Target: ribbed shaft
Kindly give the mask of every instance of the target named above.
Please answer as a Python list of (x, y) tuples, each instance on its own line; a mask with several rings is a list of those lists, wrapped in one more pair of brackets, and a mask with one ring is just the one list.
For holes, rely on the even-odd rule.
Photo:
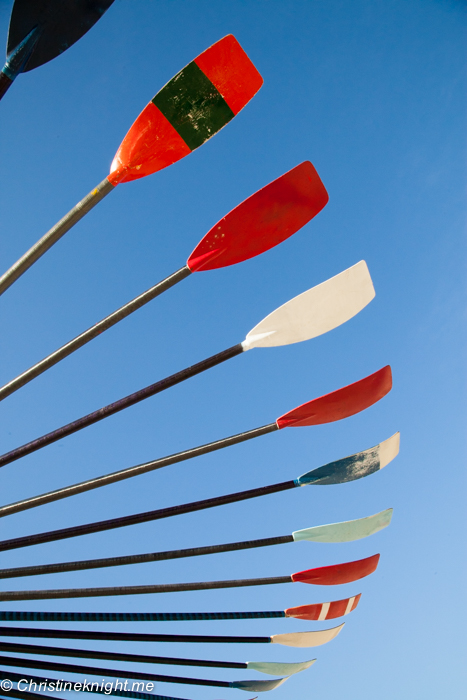
[(5, 551), (83, 535), (95, 533), (117, 528), (166, 518), (219, 506), (283, 491), (296, 487), (295, 481), (289, 481), (236, 493), (181, 505), (110, 519), (32, 535), (0, 541), (0, 551)]
[(190, 621), (213, 620), (252, 619), (273, 618), (285, 618), (285, 611), (228, 612), (166, 613), (140, 612), (78, 612), (0, 611), (0, 621), (39, 622), (143, 622), (166, 621)]

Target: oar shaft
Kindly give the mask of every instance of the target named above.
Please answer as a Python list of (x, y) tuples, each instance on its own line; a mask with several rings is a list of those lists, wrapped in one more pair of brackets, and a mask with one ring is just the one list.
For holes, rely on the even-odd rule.
[[(134, 312), (190, 275), (191, 271), (188, 267), (184, 266), (163, 280), (144, 292), (97, 323), (0, 388), (0, 401), (4, 399), (65, 358)], [(12, 451), (0, 457), (0, 466), (4, 465), (57, 440), (76, 431), (79, 427), (66, 431), (73, 423)], [(40, 441), (54, 435), (57, 431), (57, 437), (47, 440), (42, 445)], [(97, 417), (88, 423), (88, 425), (102, 418)], [(89, 416), (99, 415), (99, 411)], [(63, 435), (58, 431), (64, 430)], [(103, 419), (106, 415), (110, 414), (102, 414)]]
[(0, 278), (0, 295), (4, 293), (11, 285), (69, 230), (95, 206), (108, 194), (115, 188), (106, 177), (102, 182), (98, 185), (40, 239), (6, 272)]
[(0, 73), (0, 100), (1, 100), (8, 90), (11, 85), (13, 81), (2, 71)]
[(285, 618), (285, 611), (209, 612), (168, 613), (140, 612), (61, 612), (7, 611), (0, 611), (0, 621), (31, 622), (145, 622), (168, 621), (196, 621), (219, 620), (250, 619), (277, 618)]
[[(261, 427), (178, 453), (156, 460), (81, 482), (50, 492), (33, 497), (0, 508), (0, 516), (10, 515), (17, 512), (36, 507), (58, 500), (69, 497), (127, 479), (221, 449), (261, 436), (279, 429), (275, 422)], [(0, 552), (2, 543), (0, 541)]]

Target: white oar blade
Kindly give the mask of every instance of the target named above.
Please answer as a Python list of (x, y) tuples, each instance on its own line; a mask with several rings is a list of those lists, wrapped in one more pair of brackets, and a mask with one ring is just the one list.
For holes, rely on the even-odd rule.
[(336, 627), (325, 630), (294, 633), (290, 633), (275, 635), (271, 636), (271, 642), (282, 645), (302, 648), (319, 646), (327, 643), (335, 638), (340, 632), (344, 626), (345, 623), (342, 624)]
[(239, 681), (233, 682), (232, 687), (242, 690), (246, 691), (257, 692), (263, 692), (272, 690), (283, 684), (288, 678), (280, 678), (275, 680), (265, 681), (258, 680), (254, 681)]
[(242, 344), (245, 351), (254, 347), (270, 347), (291, 344), (307, 340), (323, 334), (339, 326), (350, 319), (363, 309), (376, 295), (366, 263), (362, 261), (348, 269), (290, 300), (267, 316), (249, 332)]
[(308, 661), (295, 663), (253, 662), (247, 662), (247, 669), (270, 675), (283, 675), (290, 676), (307, 669), (315, 663), (316, 659)]
[(314, 527), (293, 532), (292, 535), (295, 541), (310, 541), (326, 543), (340, 543), (363, 539), (383, 529), (389, 525), (392, 517), (393, 509), (391, 508), (377, 514), (360, 519)]

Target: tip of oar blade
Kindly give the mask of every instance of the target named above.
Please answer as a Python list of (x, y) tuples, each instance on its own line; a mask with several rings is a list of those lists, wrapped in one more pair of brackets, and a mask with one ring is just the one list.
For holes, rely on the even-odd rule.
[(316, 662), (316, 659), (307, 661), (294, 663), (268, 662), (247, 662), (247, 669), (271, 675), (285, 675), (290, 676), (307, 669)]
[(256, 256), (274, 247), (294, 234), (314, 217), (324, 207), (328, 200), (328, 195), (314, 167), (309, 161), (305, 161), (258, 191), (240, 204), (214, 225), (199, 243), (186, 263), (192, 272), (211, 270), (235, 264)]
[(288, 678), (280, 678), (278, 679), (261, 681), (263, 680), (249, 681), (236, 681), (231, 684), (233, 688), (242, 690), (246, 691), (257, 692), (263, 692), (272, 690), (283, 684)]
[(341, 617), (346, 615), (355, 610), (361, 598), (361, 594), (349, 598), (331, 602), (293, 607), (285, 610), (285, 616), (297, 619), (322, 621)]
[(228, 123), (248, 102), (262, 86), (262, 78), (236, 39), (232, 35), (228, 35), (206, 50), (172, 78), (155, 96), (138, 117), (123, 140), (112, 163), (108, 179), (113, 185), (134, 180), (156, 172), (179, 160), (200, 146)]
[(331, 393), (308, 402), (292, 410), (280, 417), (276, 421), (278, 428), (310, 426), (337, 421), (359, 413), (372, 405), (385, 396), (392, 389), (392, 378), (391, 369), (389, 365), (365, 378)]
[(277, 309), (267, 316), (249, 332), (242, 344), (244, 348), (280, 346), (305, 341), (321, 335), (343, 324), (362, 310), (376, 296), (367, 265), (364, 261), (360, 262), (335, 276), (299, 295)]
[(380, 470), (396, 457), (399, 451), (400, 439), (400, 433), (398, 432), (388, 439), (377, 445), (364, 451), (360, 452), (310, 471), (299, 477), (294, 482), (299, 486), (312, 485), (330, 485), (346, 483), (369, 475)]
[(294, 633), (290, 633), (275, 635), (271, 636), (271, 642), (287, 646), (304, 648), (309, 647), (316, 647), (327, 643), (335, 638), (340, 632), (344, 626), (345, 623), (342, 624), (336, 627), (325, 630)]
[(376, 569), (381, 555), (377, 554), (364, 559), (346, 563), (316, 568), (294, 573), (291, 577), (293, 582), (299, 582), (317, 585), (336, 585), (353, 582), (372, 574)]
[(374, 515), (354, 520), (337, 523), (318, 526), (293, 532), (292, 535), (295, 541), (310, 541), (326, 543), (339, 543), (357, 540), (367, 537), (390, 525), (393, 509), (391, 508)]

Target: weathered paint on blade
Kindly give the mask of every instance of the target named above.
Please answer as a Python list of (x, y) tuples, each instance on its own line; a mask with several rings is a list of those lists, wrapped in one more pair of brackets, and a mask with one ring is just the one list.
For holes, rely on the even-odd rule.
[(216, 269), (241, 262), (265, 252), (290, 237), (312, 219), (324, 207), (328, 200), (328, 195), (314, 167), (309, 161), (305, 161), (258, 191), (240, 204), (222, 219), (204, 236), (187, 261), (187, 265), (192, 272)]
[(307, 669), (315, 663), (316, 659), (308, 661), (295, 663), (265, 662), (247, 662), (247, 669), (271, 675), (285, 675), (289, 676)]
[(349, 598), (331, 602), (293, 607), (285, 610), (285, 616), (297, 619), (322, 621), (336, 618), (347, 615), (356, 608), (361, 598), (361, 594)]
[(400, 432), (374, 447), (328, 464), (308, 472), (295, 479), (295, 485), (300, 486), (311, 485), (326, 485), (341, 484), (365, 477), (383, 468), (398, 455), (400, 443)]
[(391, 508), (377, 514), (360, 519), (314, 527), (293, 532), (292, 535), (295, 541), (310, 541), (326, 543), (339, 543), (353, 541), (367, 537), (383, 529), (389, 525), (392, 517), (393, 509)]
[(344, 626), (345, 623), (342, 624), (334, 628), (318, 631), (312, 631), (296, 633), (291, 633), (275, 635), (271, 636), (271, 643), (279, 644), (287, 646), (304, 648), (309, 647), (313, 647), (322, 645), (331, 641), (338, 635)]
[(232, 682), (231, 686), (236, 689), (247, 691), (256, 692), (263, 692), (272, 690), (283, 684), (289, 678), (279, 678), (279, 679), (263, 681), (262, 680), (244, 681), (238, 681)]
[(277, 309), (266, 317), (249, 332), (242, 344), (245, 350), (255, 347), (269, 347), (285, 345), (304, 341), (321, 335), (343, 324), (362, 310), (376, 296), (367, 265), (364, 261), (360, 262), (335, 276), (299, 295)]
[(371, 574), (376, 570), (381, 555), (377, 554), (370, 557), (360, 560), (306, 570), (292, 574), (291, 578), (293, 582), (299, 582), (317, 585), (338, 585), (355, 581), (365, 577)]
[(276, 421), (279, 429), (287, 427), (298, 427), (316, 425), (340, 420), (360, 412), (371, 406), (386, 395), (392, 389), (392, 378), (391, 369), (389, 365), (363, 379), (326, 395), (305, 403), (280, 417)]

